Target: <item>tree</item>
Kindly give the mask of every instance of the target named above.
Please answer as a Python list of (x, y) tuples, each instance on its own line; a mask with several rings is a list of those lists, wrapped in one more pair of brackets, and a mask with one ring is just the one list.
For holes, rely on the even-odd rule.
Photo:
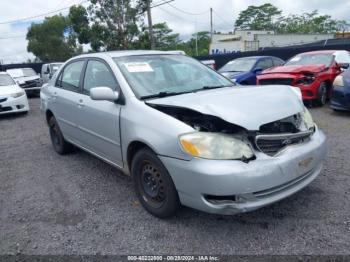
[[(208, 55), (209, 53), (210, 37), (210, 33), (207, 31), (202, 31), (194, 34), (192, 36), (188, 41), (184, 42), (179, 45), (179, 49), (180, 49), (186, 52), (187, 55), (194, 56)], [(198, 54), (197, 52), (198, 49)]]
[[(166, 22), (162, 23), (154, 24), (152, 28), (153, 30), (155, 46), (155, 49), (160, 50), (172, 50), (177, 49), (177, 46), (180, 42), (179, 38), (179, 34), (175, 33), (173, 33), (173, 30), (169, 28)], [(149, 32), (148, 28), (144, 27), (137, 41), (135, 41), (134, 47), (138, 49), (151, 49), (151, 45), (149, 36)]]
[(132, 0), (91, 0), (91, 4), (86, 10), (83, 6), (73, 7), (70, 10), (69, 16), (73, 23), (73, 29), (77, 32), (79, 41), (81, 43), (90, 43), (92, 50), (96, 51), (107, 50), (111, 50), (128, 49), (132, 48), (133, 41), (137, 38), (139, 31), (137, 23), (139, 22), (140, 18), (138, 6), (132, 7)]
[(45, 19), (42, 23), (38, 24), (33, 23), (30, 27), (26, 36), (28, 43), (27, 50), (32, 53), (43, 62), (58, 61), (64, 61), (73, 56), (82, 52), (82, 47), (77, 44), (77, 37), (73, 30), (69, 19), (61, 15), (56, 15), (54, 16), (45, 18)]
[(235, 27), (242, 30), (274, 30), (274, 19), (281, 15), (282, 11), (270, 3), (267, 3), (260, 6), (250, 6), (245, 10), (240, 12), (238, 18), (235, 23)]
[(346, 22), (342, 20), (336, 20), (332, 19), (330, 15), (319, 15), (317, 10), (310, 13), (306, 13), (299, 15), (290, 15), (286, 17), (280, 17), (275, 26), (277, 32), (282, 33), (332, 33), (336, 32), (341, 31), (347, 26)]
[(332, 19), (332, 17), (328, 15), (319, 15), (318, 11), (315, 10), (309, 13), (304, 13), (299, 15), (293, 14), (286, 16), (282, 16), (281, 10), (271, 4), (266, 4), (259, 6), (249, 6), (247, 9), (240, 12), (239, 16), (235, 23), (236, 28), (247, 30), (273, 30), (279, 33), (333, 33), (339, 31), (343, 31), (349, 26), (345, 21)]

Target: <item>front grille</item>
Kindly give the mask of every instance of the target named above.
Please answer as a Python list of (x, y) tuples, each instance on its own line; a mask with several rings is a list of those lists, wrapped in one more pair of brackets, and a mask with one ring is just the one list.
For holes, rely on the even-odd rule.
[(29, 80), (31, 81), (26, 81), (25, 83), (20, 85), (20, 87), (26, 89), (24, 88), (40, 87), (41, 84), (39, 80)]
[(311, 135), (312, 135), (313, 131), (304, 131), (306, 132), (302, 132), (290, 134), (284, 134), (262, 135), (257, 135), (255, 141), (257, 149), (266, 154), (270, 156), (274, 156), (275, 155), (283, 149), (291, 145), (293, 145), (303, 143), (309, 140)]
[(259, 80), (259, 84), (264, 85), (292, 85), (293, 79), (291, 78), (274, 78), (270, 79), (263, 79)]
[(0, 112), (5, 112), (13, 110), (12, 109), (12, 107), (0, 107)]

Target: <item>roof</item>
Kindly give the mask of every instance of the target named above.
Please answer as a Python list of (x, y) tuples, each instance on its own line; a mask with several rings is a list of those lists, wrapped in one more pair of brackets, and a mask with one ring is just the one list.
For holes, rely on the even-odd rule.
[(333, 54), (338, 51), (346, 51), (344, 50), (320, 50), (318, 51), (313, 51), (301, 53), (298, 55), (313, 54)]
[(276, 58), (280, 59), (278, 57), (272, 56), (249, 56), (245, 57), (240, 57), (236, 59), (247, 58), (261, 59), (264, 58)]
[(125, 50), (121, 51), (112, 51), (106, 52), (92, 53), (80, 55), (73, 58), (76, 58), (81, 57), (79, 58), (88, 57), (95, 57), (108, 56), (113, 58), (116, 57), (132, 56), (143, 55), (153, 55), (172, 54), (186, 54), (182, 51), (165, 51), (147, 50)]

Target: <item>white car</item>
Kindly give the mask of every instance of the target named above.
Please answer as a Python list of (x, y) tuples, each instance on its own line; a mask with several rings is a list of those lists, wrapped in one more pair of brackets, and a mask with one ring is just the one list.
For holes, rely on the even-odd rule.
[(10, 69), (6, 70), (6, 71), (16, 82), (19, 86), (25, 90), (28, 95), (39, 95), (43, 82), (39, 75), (31, 68), (21, 68), (17, 69)]
[(0, 115), (10, 113), (29, 112), (29, 106), (27, 96), (24, 90), (14, 81), (10, 75), (4, 72), (0, 72)]

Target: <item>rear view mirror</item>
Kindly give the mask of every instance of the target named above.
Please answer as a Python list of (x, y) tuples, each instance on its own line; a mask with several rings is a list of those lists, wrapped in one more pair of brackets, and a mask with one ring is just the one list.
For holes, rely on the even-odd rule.
[(108, 87), (96, 87), (90, 89), (90, 98), (93, 100), (102, 100), (114, 102), (118, 100), (119, 96), (119, 93), (115, 91)]
[(348, 69), (349, 67), (349, 63), (338, 63), (338, 66), (343, 69)]

